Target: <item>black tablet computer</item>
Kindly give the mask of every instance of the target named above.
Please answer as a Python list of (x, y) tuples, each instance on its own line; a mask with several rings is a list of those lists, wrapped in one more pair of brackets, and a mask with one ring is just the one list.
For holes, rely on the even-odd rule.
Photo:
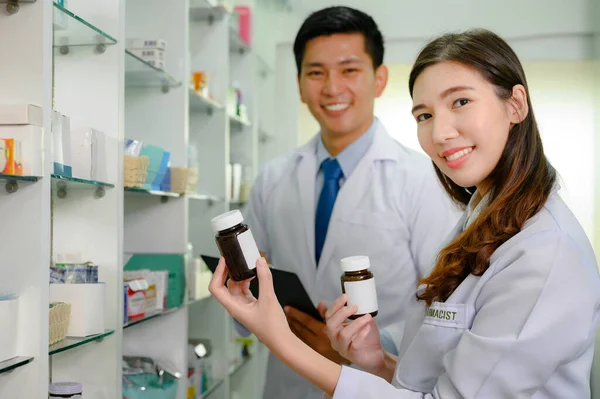
[[(279, 302), (282, 307), (289, 306), (293, 307), (307, 314), (320, 321), (325, 322), (314, 305), (297, 275), (294, 273), (271, 268), (273, 279), (275, 293)], [(219, 258), (204, 255), (200, 255), (213, 274), (218, 264)], [(258, 299), (259, 289), (258, 278), (254, 278), (250, 284), (250, 289), (253, 295)]]

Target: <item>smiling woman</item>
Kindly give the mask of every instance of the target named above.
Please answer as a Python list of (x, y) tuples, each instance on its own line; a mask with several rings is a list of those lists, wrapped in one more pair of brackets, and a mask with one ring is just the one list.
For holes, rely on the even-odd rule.
[[(594, 215), (600, 214), (595, 208), (599, 209), (600, 194), (595, 200), (594, 188), (596, 184), (594, 165), (600, 157), (600, 153), (595, 148), (596, 144), (594, 126), (595, 113), (594, 104), (594, 87), (590, 84), (594, 79), (594, 62), (585, 60), (573, 61), (530, 61), (523, 64), (528, 79), (531, 101), (536, 111), (536, 116), (542, 135), (546, 155), (559, 172), (560, 188), (559, 193), (573, 211), (589, 238), (597, 240), (596, 251), (600, 254), (600, 233), (594, 234)], [(411, 111), (413, 103), (406, 88), (411, 66), (406, 64), (389, 64), (389, 82), (383, 95), (376, 101), (375, 110), (376, 116), (387, 126), (393, 137), (404, 145), (423, 153), (416, 133), (417, 125)], [(299, 127), (301, 135), (314, 134), (315, 128), (311, 124), (313, 120), (306, 110), (305, 105), (299, 105)]]
[(398, 359), (381, 348), (378, 327), (369, 314), (348, 323), (347, 319), (358, 311), (355, 306), (346, 306), (347, 299), (343, 294), (326, 310), (327, 333), (334, 349), (363, 371), (335, 364), (311, 350), (290, 331), (272, 290), (272, 276), (263, 260), (256, 266), (262, 291), (259, 300), (244, 294), (245, 286), (224, 287), (225, 267), (222, 261), (211, 285), (211, 291), (230, 313), (253, 331), (279, 359), (330, 395), (340, 399), (358, 398), (436, 399), (521, 397), (586, 398), (590, 396), (589, 372), (594, 350), (593, 336), (600, 316), (600, 279), (593, 250), (580, 225), (556, 192), (556, 172), (545, 156), (522, 66), (513, 50), (498, 36), (483, 29), (444, 35), (429, 43), (420, 53), (410, 75), (409, 83), (420, 144), (433, 161), (440, 181), (452, 198), (467, 209), (450, 236), (430, 276), (421, 280), (416, 296), (426, 304), (427, 310), (418, 309), (408, 318)]

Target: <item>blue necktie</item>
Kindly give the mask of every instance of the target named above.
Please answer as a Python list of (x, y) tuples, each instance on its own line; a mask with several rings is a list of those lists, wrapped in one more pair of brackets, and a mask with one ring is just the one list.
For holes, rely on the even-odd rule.
[(325, 240), (331, 215), (340, 186), (339, 181), (343, 174), (340, 165), (336, 159), (327, 159), (321, 164), (321, 168), (324, 178), (324, 182), (322, 190), (320, 194), (316, 211), (315, 226), (315, 256), (318, 265)]

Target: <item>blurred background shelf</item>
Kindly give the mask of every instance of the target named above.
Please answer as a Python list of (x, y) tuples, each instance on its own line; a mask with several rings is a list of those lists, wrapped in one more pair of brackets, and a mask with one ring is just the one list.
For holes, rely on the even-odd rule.
[(160, 87), (164, 89), (179, 87), (182, 83), (168, 73), (151, 65), (147, 62), (125, 49), (126, 56), (125, 59), (125, 87)]
[(39, 178), (34, 176), (18, 176), (12, 175), (0, 174), (0, 180), (3, 181), (15, 181), (20, 182), (18, 181), (29, 182), (34, 182), (38, 181)]
[(63, 176), (53, 174), (51, 175), (53, 188), (82, 189), (97, 187), (110, 188), (115, 188), (114, 184), (103, 182)]
[(111, 335), (116, 331), (112, 330), (108, 330), (103, 333), (81, 338), (77, 337), (67, 337), (62, 341), (55, 344), (49, 346), (49, 355), (53, 355), (74, 349), (90, 343), (97, 342), (102, 340), (107, 337)]
[(76, 15), (64, 7), (54, 2), (53, 18), (54, 22), (54, 40), (53, 45), (55, 48), (65, 46), (82, 46), (113, 45), (118, 42), (114, 37), (88, 22), (80, 16)]
[(171, 197), (176, 198), (181, 197), (181, 194), (172, 192), (168, 192), (157, 190), (149, 190), (140, 188), (126, 187), (125, 186), (124, 191), (128, 193), (133, 193), (149, 195), (155, 196), (166, 197)]
[(223, 110), (224, 106), (218, 102), (212, 99), (206, 97), (195, 91), (194, 89), (190, 88), (189, 93), (189, 100), (190, 110), (195, 111), (209, 111), (207, 112)]
[(32, 357), (16, 357), (0, 362), (0, 374), (5, 373), (12, 371), (17, 368), (21, 367), (33, 361), (35, 359)]

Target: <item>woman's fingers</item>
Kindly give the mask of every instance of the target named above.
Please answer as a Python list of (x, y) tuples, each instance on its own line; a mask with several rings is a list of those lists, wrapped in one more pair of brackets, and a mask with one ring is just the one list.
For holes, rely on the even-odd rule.
[(265, 259), (261, 257), (257, 261), (256, 266), (257, 274), (259, 282), (260, 289), (260, 293), (259, 297), (264, 300), (269, 299), (276, 298), (274, 290), (273, 283), (272, 274), (267, 264)]
[(343, 343), (344, 347), (348, 348), (352, 344), (353, 340), (357, 338), (360, 333), (362, 333), (364, 328), (367, 327), (370, 329), (370, 321), (372, 320), (372, 316), (369, 313), (355, 320), (342, 329), (339, 333), (339, 340)]
[(227, 272), (224, 258), (221, 258), (209, 285), (209, 290), (212, 295), (231, 313), (232, 308), (233, 304), (233, 299), (227, 287), (225, 287), (225, 282), (227, 278)]
[(330, 318), (336, 313), (343, 307), (344, 307), (347, 301), (347, 294), (343, 294), (343, 295), (337, 298), (327, 310), (325, 314), (326, 321)]
[(355, 345), (360, 348), (360, 344), (365, 340), (372, 328), (372, 324), (370, 322), (366, 327), (361, 330), (352, 341), (351, 345)]
[(343, 326), (347, 319), (358, 311), (358, 307), (355, 305), (348, 307), (344, 306), (337, 312), (330, 317), (327, 321), (327, 328), (329, 333), (334, 337), (336, 336), (339, 331)]
[(230, 278), (227, 282), (227, 286), (230, 293), (234, 296), (245, 296), (245, 286), (248, 285), (249, 287), (249, 280), (247, 280), (239, 282), (234, 281)]

